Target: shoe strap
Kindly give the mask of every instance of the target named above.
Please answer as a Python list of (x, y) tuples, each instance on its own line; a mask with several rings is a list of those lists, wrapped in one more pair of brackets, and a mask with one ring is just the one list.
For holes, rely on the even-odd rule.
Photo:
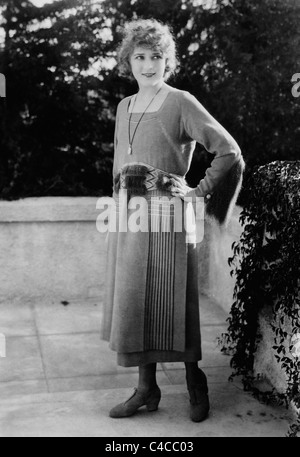
[(138, 389), (136, 388), (134, 388), (134, 392), (133, 393), (130, 397), (131, 398), (128, 398), (124, 404), (124, 405), (128, 403), (131, 399), (135, 397), (138, 391)]

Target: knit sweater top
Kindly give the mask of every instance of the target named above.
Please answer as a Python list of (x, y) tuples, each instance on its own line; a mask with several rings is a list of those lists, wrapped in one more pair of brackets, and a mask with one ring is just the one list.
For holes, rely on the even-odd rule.
[(169, 92), (166, 99), (157, 111), (145, 113), (138, 127), (138, 123), (143, 113), (131, 113), (131, 139), (136, 128), (132, 148), (132, 154), (128, 155), (129, 143), (129, 123), (130, 117), (129, 108), (132, 97), (126, 97), (120, 103), (117, 110), (115, 133), (115, 149), (113, 173), (115, 177), (125, 164), (140, 163), (151, 166), (169, 173), (185, 177), (190, 168), (193, 154), (197, 142), (204, 146), (207, 151), (214, 154), (214, 158), (204, 177), (200, 182), (195, 191), (196, 196), (203, 197), (213, 193), (215, 188), (229, 169), (241, 158), (241, 152), (237, 143), (224, 127), (211, 115), (195, 97), (188, 92), (175, 89)]

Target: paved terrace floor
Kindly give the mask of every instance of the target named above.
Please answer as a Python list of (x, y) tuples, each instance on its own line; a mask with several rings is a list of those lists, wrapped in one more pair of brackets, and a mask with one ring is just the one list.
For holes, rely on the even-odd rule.
[(0, 358), (0, 437), (221, 437), (275, 437), (286, 436), (290, 417), (285, 408), (262, 405), (248, 393), (244, 392), (240, 381), (228, 382), (230, 357), (221, 354), (215, 339), (226, 330), (226, 313), (208, 298), (201, 297), (202, 332), (204, 357), (201, 366), (207, 374), (210, 388), (211, 412), (208, 420), (199, 424), (192, 423), (189, 418), (189, 400), (185, 384), (184, 364), (163, 364), (158, 366), (158, 380), (163, 396), (158, 413), (148, 413), (144, 407), (133, 418), (114, 420), (108, 417), (111, 407), (128, 398), (137, 384), (138, 376), (136, 368), (125, 369), (117, 366), (115, 355), (108, 348), (108, 344), (100, 340), (99, 331), (102, 315), (101, 300), (77, 301), (65, 306), (58, 302), (46, 302), (37, 304), (20, 302), (0, 303), (0, 333), (6, 334), (7, 346), (7, 358)]

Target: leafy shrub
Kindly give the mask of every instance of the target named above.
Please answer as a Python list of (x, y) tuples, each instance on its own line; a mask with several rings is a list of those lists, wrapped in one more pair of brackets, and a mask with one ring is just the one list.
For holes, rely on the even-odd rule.
[[(263, 307), (272, 307), (274, 318), (272, 328), (274, 335), (274, 345), (275, 357), (287, 376), (287, 388), (285, 394), (277, 396), (287, 404), (294, 402), (300, 409), (300, 357), (291, 353), (290, 339), (300, 332), (300, 184), (300, 161), (290, 162), (277, 161), (258, 167), (245, 184), (248, 197), (240, 217), (244, 229), (239, 241), (233, 244), (233, 257), (229, 259), (229, 265), (234, 267), (231, 273), (236, 275), (236, 284), (234, 294), (234, 301), (230, 314), (228, 332), (221, 338), (222, 351), (232, 353), (231, 365), (234, 369), (234, 375), (242, 375), (245, 389), (253, 389), (253, 364), (258, 341), (258, 316)], [(290, 436), (295, 436), (300, 429), (300, 420), (291, 426)], [(291, 331), (287, 334), (287, 320)]]

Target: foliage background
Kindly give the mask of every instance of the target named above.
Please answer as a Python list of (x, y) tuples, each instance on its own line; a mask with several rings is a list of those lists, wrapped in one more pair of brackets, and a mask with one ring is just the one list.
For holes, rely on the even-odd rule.
[[(113, 137), (116, 106), (123, 97), (134, 93), (137, 86), (119, 77), (115, 64), (115, 50), (121, 38), (121, 29), (126, 21), (138, 17), (154, 17), (170, 24), (178, 41), (178, 50), (181, 66), (176, 79), (170, 81), (171, 85), (192, 92), (216, 118), (224, 125), (240, 144), (247, 163), (249, 176), (254, 165), (262, 165), (275, 160), (294, 160), (299, 158), (300, 130), (300, 99), (292, 97), (292, 75), (300, 71), (300, 0), (217, 0), (211, 2), (195, 0), (58, 0), (39, 9), (28, 0), (0, 0), (0, 29), (2, 38), (0, 50), (0, 73), (5, 74), (7, 81), (7, 99), (0, 98), (0, 199), (15, 199), (33, 196), (59, 196), (110, 195), (112, 186), (111, 175), (113, 155)], [(189, 177), (190, 185), (197, 185), (212, 157), (198, 145)]]

